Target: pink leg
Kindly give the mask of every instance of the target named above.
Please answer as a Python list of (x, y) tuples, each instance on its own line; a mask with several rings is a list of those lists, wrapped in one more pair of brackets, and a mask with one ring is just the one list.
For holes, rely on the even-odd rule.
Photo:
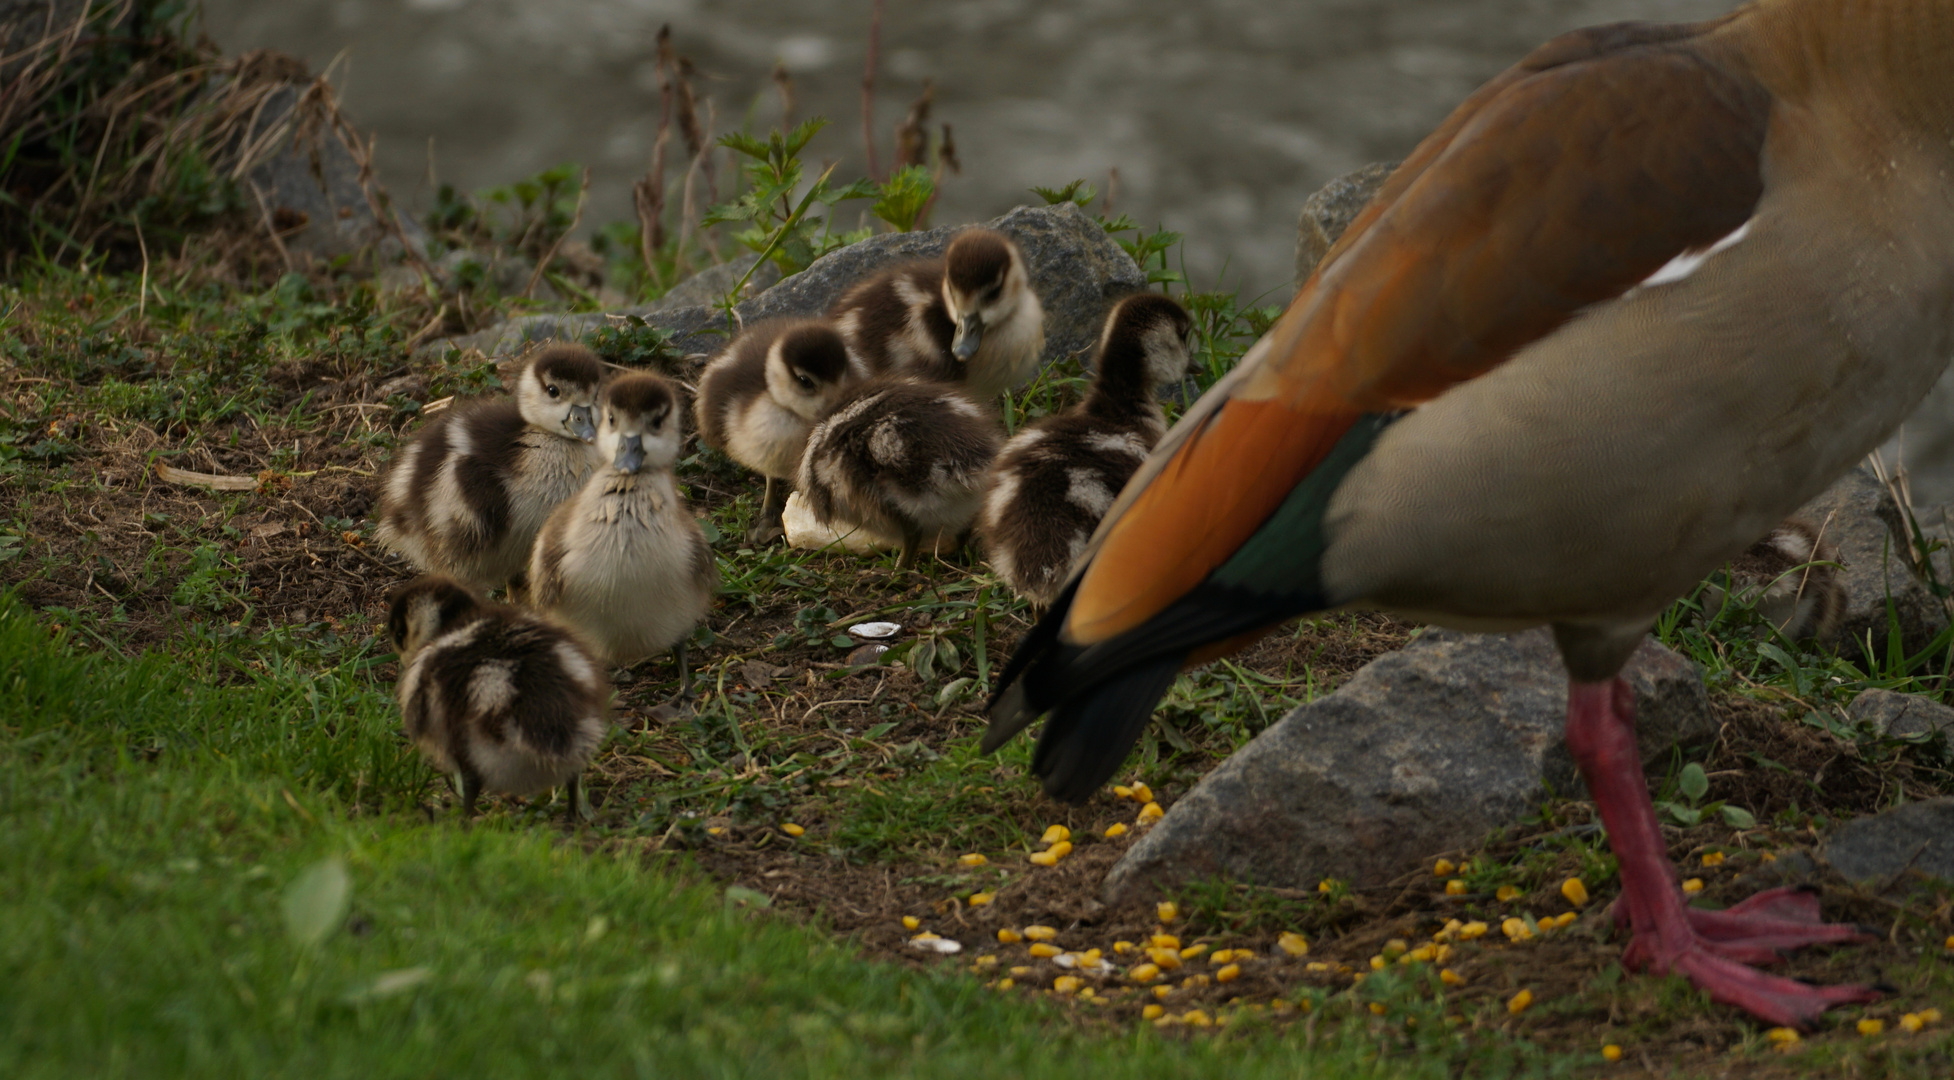
[(1644, 779), (1633, 730), (1633, 692), (1624, 680), (1617, 678), (1606, 683), (1571, 683), (1567, 733), (1569, 745), (1603, 820), (1620, 865), (1622, 907), (1634, 936), (1623, 957), (1627, 967), (1683, 975), (1718, 1002), (1737, 1006), (1772, 1024), (1803, 1027), (1833, 1005), (1876, 1000), (1877, 991), (1859, 986), (1819, 987), (1758, 972), (1744, 965), (1776, 959), (1777, 950), (1820, 941), (1850, 940), (1858, 936), (1856, 929), (1816, 923), (1815, 901), (1802, 901), (1785, 890), (1773, 890), (1727, 912), (1700, 912), (1687, 908), (1676, 885)]

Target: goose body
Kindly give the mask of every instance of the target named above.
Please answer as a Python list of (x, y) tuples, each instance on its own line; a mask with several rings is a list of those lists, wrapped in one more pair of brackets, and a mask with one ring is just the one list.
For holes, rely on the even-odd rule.
[(942, 258), (898, 265), (848, 289), (829, 311), (829, 318), (841, 333), (858, 365), (874, 375), (907, 374), (930, 380), (962, 384), (978, 400), (987, 401), (1030, 379), (1038, 370), (1043, 347), (1043, 312), (1021, 252), (1009, 238), (993, 230), (972, 228), (958, 234)]
[(957, 387), (903, 377), (885, 377), (858, 384), (810, 434), (796, 485), (816, 520), (842, 530), (848, 522), (904, 539), (900, 567), (912, 566), (923, 543), (942, 533), (958, 534), (969, 528), (981, 507), (985, 473), (998, 452), (1002, 435), (992, 414)]
[(1865, 987), (1812, 987), (1751, 969), (1796, 945), (1853, 940), (1856, 929), (1819, 923), (1815, 898), (1780, 890), (1717, 914), (1687, 908), (1674, 884), (1634, 742), (1633, 697), (1618, 672), (1664, 608), (1818, 492), (1890, 433), (1940, 375), (1954, 344), (1954, 8), (1934, 0), (1765, 0), (1709, 22), (1679, 26), (1623, 24), (1564, 34), (1476, 92), (1401, 164), (1317, 269), (1270, 333), (1176, 425), (1117, 501), (1064, 591), (1002, 672), (988, 747), (1048, 713), (1033, 767), (1054, 794), (1080, 800), (1112, 774), (1181, 666), (1222, 655), (1297, 614), (1347, 606), (1381, 607), (1468, 630), (1551, 625), (1570, 676), (1568, 742), (1620, 860), (1628, 967), (1681, 974), (1714, 997), (1777, 1024), (1806, 1024), (1829, 1006), (1876, 997)]
[(1189, 362), (1186, 340), (1192, 321), (1180, 304), (1160, 294), (1146, 293), (1124, 298), (1110, 313), (1098, 347), (1093, 387), (1079, 405), (1031, 424), (1008, 441), (992, 468), (978, 527), (988, 561), (1018, 594), (1042, 605), (1051, 603), (1113, 500), (1165, 432), (1164, 415), (1155, 395), (1158, 386), (1183, 378)]
[(400, 554), (423, 572), (449, 574), (482, 591), (496, 589), (520, 577), (536, 534), (554, 507), (578, 491), (596, 463), (589, 442), (595, 433), (591, 417), (602, 379), (602, 363), (582, 346), (558, 345), (542, 349), (523, 369), (512, 398), (460, 404), (431, 418), (401, 451), (383, 481), (377, 538), (384, 547)]
[(682, 680), (690, 677), (683, 658), (683, 640), (706, 616), (717, 581), (716, 568), (702, 529), (677, 491), (672, 471), (682, 438), (679, 400), (671, 384), (658, 376), (640, 373), (620, 377), (605, 390), (597, 445), (603, 462), (580, 491), (553, 513), (538, 537), (529, 569), (531, 604), (578, 631), (609, 664), (626, 667), (668, 649), (678, 654)]
[(471, 815), (481, 790), (525, 796), (553, 787), (566, 786), (572, 822), (578, 810), (578, 778), (596, 752), (609, 728), (606, 712), (609, 688), (594, 658), (573, 633), (534, 615), (484, 600), (453, 578), (426, 574), (399, 587), (390, 603), (389, 630), (402, 661), (397, 693), (407, 734), (431, 765), (457, 779), (465, 815)]
[(763, 476), (767, 483), (760, 513), (748, 535), (751, 542), (768, 542), (781, 534), (780, 514), (813, 426), (861, 375), (838, 332), (828, 323), (816, 320), (772, 320), (749, 328), (708, 364), (700, 379), (694, 406), (700, 440)]

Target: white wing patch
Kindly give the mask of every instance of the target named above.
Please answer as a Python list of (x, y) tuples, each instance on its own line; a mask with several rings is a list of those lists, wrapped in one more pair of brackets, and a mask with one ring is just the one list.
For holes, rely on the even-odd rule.
[(1751, 224), (1749, 220), (1708, 247), (1684, 252), (1673, 258), (1640, 283), (1635, 288), (1647, 288), (1679, 282), (1689, 277), (1704, 265), (1710, 257), (1743, 241)]

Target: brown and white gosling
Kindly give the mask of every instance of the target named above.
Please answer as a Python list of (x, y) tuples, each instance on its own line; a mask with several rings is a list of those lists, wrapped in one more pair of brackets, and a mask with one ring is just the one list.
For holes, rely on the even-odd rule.
[(592, 413), (603, 377), (603, 365), (592, 352), (579, 345), (552, 345), (537, 352), (519, 376), (513, 397), (460, 404), (431, 418), (396, 458), (382, 485), (377, 540), (425, 572), (449, 574), (485, 592), (519, 579), (538, 531), (553, 509), (580, 489), (596, 464), (590, 442), (596, 436)]
[(1049, 604), (1067, 580), (1071, 567), (1115, 498), (1165, 432), (1165, 417), (1155, 395), (1158, 387), (1182, 379), (1188, 367), (1191, 318), (1177, 302), (1161, 294), (1145, 293), (1124, 298), (1110, 313), (1099, 344), (1093, 386), (1079, 405), (1026, 427), (1006, 444), (992, 469), (977, 530), (992, 568), (1020, 595), (1041, 606)]
[(844, 532), (850, 523), (902, 538), (901, 570), (913, 566), (922, 545), (942, 533), (967, 532), (981, 505), (984, 476), (1000, 447), (1001, 433), (994, 417), (959, 387), (900, 376), (873, 379), (850, 390), (810, 435), (796, 483), (815, 519)]
[(700, 378), (694, 408), (700, 440), (765, 477), (764, 502), (746, 537), (751, 544), (768, 543), (782, 534), (781, 514), (812, 427), (860, 376), (839, 333), (828, 322), (816, 320), (772, 320), (750, 327), (709, 363)]
[[(1827, 640), (1838, 631), (1845, 611), (1846, 599), (1836, 548), (1822, 539), (1821, 529), (1801, 517), (1787, 519), (1729, 563), (1729, 593), (1744, 602), (1788, 640)], [(1715, 577), (1703, 592), (1705, 617), (1714, 619), (1728, 598), (1725, 590)]]
[(850, 288), (831, 308), (828, 315), (849, 345), (851, 355), (871, 374), (912, 374), (926, 379), (963, 384), (978, 401), (988, 401), (1030, 379), (1037, 372), (1044, 342), (1043, 313), (1020, 248), (1003, 233), (975, 227), (958, 233), (941, 260), (920, 261), (897, 266)]
[(716, 566), (701, 528), (676, 488), (673, 472), (682, 441), (682, 416), (677, 392), (668, 380), (646, 372), (619, 377), (605, 390), (597, 444), (602, 463), (580, 491), (551, 515), (538, 537), (529, 568), (529, 600), (534, 607), (578, 631), (612, 666), (629, 667), (655, 654), (672, 649), (681, 677), (681, 697), (691, 690), (684, 640), (706, 615), (717, 583)]
[(389, 632), (402, 664), (397, 690), (406, 733), (431, 764), (454, 779), (465, 817), (471, 816), (482, 790), (524, 796), (562, 785), (568, 796), (567, 818), (573, 826), (580, 808), (579, 778), (609, 730), (606, 708), (610, 690), (596, 661), (573, 633), (530, 613), (484, 600), (460, 582), (444, 575), (422, 575), (396, 588), (390, 603)]

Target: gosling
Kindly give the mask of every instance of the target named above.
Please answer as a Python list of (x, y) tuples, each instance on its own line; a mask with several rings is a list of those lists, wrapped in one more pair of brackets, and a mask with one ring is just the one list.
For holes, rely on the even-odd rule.
[(390, 603), (389, 632), (402, 664), (397, 690), (406, 732), (431, 765), (454, 778), (465, 818), (471, 817), (482, 789), (523, 797), (560, 785), (568, 796), (567, 821), (574, 827), (580, 807), (580, 774), (593, 758), (610, 726), (605, 712), (609, 689), (595, 660), (575, 635), (534, 615), (484, 600), (464, 585), (445, 575), (421, 575), (396, 589)]
[(992, 469), (977, 530), (990, 565), (1019, 595), (1042, 607), (1052, 602), (1113, 501), (1165, 432), (1165, 418), (1156, 398), (1157, 387), (1181, 380), (1189, 365), (1188, 337), (1193, 322), (1182, 306), (1164, 295), (1145, 293), (1124, 298), (1110, 313), (1097, 351), (1095, 380), (1084, 400), (1068, 411), (1045, 418), (1019, 432), (1005, 446)]
[(1044, 343), (1043, 312), (1021, 251), (1007, 236), (993, 230), (972, 228), (958, 234), (941, 260), (921, 261), (895, 267), (848, 289), (828, 312), (858, 363), (871, 375), (909, 374), (935, 381), (961, 383), (978, 401), (989, 401), (1030, 379), (1037, 372)]
[(886, 377), (859, 384), (811, 433), (798, 475), (798, 487), (815, 519), (840, 531), (857, 524), (903, 540), (898, 569), (912, 568), (922, 545), (942, 533), (965, 534), (981, 506), (984, 475), (999, 450), (1001, 435), (994, 417), (958, 387), (905, 377)]
[(689, 696), (691, 684), (684, 640), (706, 615), (717, 583), (715, 563), (700, 526), (677, 491), (673, 473), (683, 437), (679, 398), (671, 383), (655, 374), (639, 373), (618, 377), (605, 392), (597, 444), (603, 462), (581, 491), (554, 512), (539, 534), (529, 567), (530, 600), (534, 607), (580, 632), (610, 665), (627, 668), (657, 653), (672, 650), (681, 675), (681, 698)]
[[(1837, 563), (1838, 551), (1822, 539), (1821, 530), (1802, 518), (1792, 516), (1737, 557), (1729, 566), (1731, 593), (1748, 603), (1788, 641), (1827, 640), (1838, 631), (1846, 606), (1845, 589)], [(1714, 619), (1728, 598), (1723, 586), (1713, 583), (1706, 587), (1703, 603), (1706, 616)]]
[(449, 574), (482, 591), (494, 590), (520, 578), (537, 533), (553, 509), (578, 491), (596, 466), (590, 442), (596, 435), (591, 413), (604, 375), (601, 362), (588, 350), (579, 345), (552, 345), (537, 352), (517, 380), (514, 397), (459, 405), (431, 418), (397, 457), (382, 485), (377, 540), (424, 572)]
[(766, 544), (782, 536), (782, 512), (811, 429), (860, 376), (839, 333), (827, 322), (812, 320), (772, 320), (749, 328), (708, 365), (700, 379), (694, 408), (699, 439), (766, 478), (762, 507), (747, 534), (748, 543)]

